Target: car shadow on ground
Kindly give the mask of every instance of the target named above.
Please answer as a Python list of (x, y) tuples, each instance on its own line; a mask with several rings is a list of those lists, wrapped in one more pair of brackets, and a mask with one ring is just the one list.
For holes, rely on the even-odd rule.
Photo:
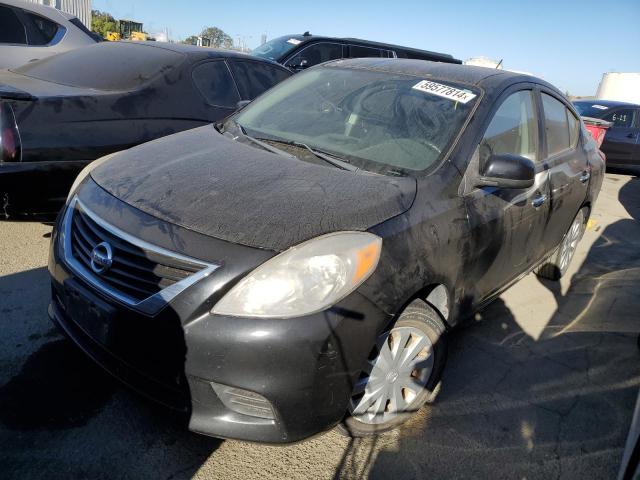
[(49, 321), (46, 311), (49, 296), (49, 277), (45, 267), (0, 277), (0, 324), (3, 330), (0, 342), (0, 469), (2, 478), (190, 478), (220, 444), (218, 440), (191, 433), (187, 428), (187, 416), (157, 405), (127, 390), (88, 358)]
[(378, 437), (351, 441), (335, 478), (535, 478), (616, 478), (640, 382), (640, 353), (637, 346), (637, 337), (640, 330), (640, 222), (640, 178), (629, 179), (620, 191), (619, 200), (633, 218), (615, 221), (603, 230), (563, 294), (557, 282), (539, 281), (554, 294), (558, 306), (539, 338), (534, 339), (523, 330), (503, 300), (499, 298), (477, 316), (476, 320), (451, 336), (449, 361), (444, 374), (442, 390), (434, 405), (419, 412), (416, 418), (399, 430)]

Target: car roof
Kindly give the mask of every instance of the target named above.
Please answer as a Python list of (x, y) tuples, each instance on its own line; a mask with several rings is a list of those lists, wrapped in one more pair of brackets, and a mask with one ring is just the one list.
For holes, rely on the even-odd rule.
[(150, 41), (123, 41), (117, 43), (140, 45), (167, 50), (191, 56), (206, 58), (240, 58), (255, 61), (259, 61), (275, 65), (281, 68), (285, 68), (280, 64), (273, 61), (250, 55), (246, 53), (237, 51), (207, 47), (201, 47), (193, 45), (174, 43)]
[(632, 107), (636, 108), (640, 107), (640, 105), (628, 102), (608, 100), (596, 99), (579, 99), (581, 100), (576, 100), (571, 103), (575, 103), (595, 105), (600, 105), (610, 107), (610, 108), (615, 107)]
[(307, 43), (311, 41), (337, 41), (360, 44), (359, 45), (408, 52), (412, 52), (416, 54), (427, 55), (434, 57), (439, 57), (451, 61), (462, 63), (461, 61), (448, 54), (431, 51), (410, 47), (387, 43), (367, 40), (349, 37), (334, 37), (304, 34), (303, 35), (295, 34), (293, 35), (286, 35), (281, 38), (292, 38), (301, 42), (301, 44)]
[(462, 65), (411, 59), (356, 58), (339, 60), (328, 62), (320, 65), (330, 67), (337, 67), (359, 69), (367, 69), (395, 74), (403, 74), (421, 77), (431, 77), (469, 84), (478, 86), (488, 90), (509, 83), (531, 82), (543, 85), (561, 94), (557, 88), (542, 79), (526, 74), (497, 69), (468, 65)]

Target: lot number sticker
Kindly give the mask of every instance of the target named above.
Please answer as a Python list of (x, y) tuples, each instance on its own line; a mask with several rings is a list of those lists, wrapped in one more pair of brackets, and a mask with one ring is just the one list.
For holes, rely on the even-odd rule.
[(449, 86), (430, 81), (424, 80), (416, 84), (412, 88), (423, 92), (428, 93), (465, 104), (474, 99), (477, 95), (467, 90), (464, 90)]

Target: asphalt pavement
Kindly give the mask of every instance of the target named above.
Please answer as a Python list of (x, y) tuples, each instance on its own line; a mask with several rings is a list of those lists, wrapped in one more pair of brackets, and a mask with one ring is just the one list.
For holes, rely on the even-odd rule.
[(51, 226), (37, 221), (0, 222), (0, 477), (22, 479), (110, 479), (253, 478), (322, 479), (341, 478), (408, 479), (412, 478), (615, 479), (640, 383), (640, 353), (637, 342), (640, 326), (640, 178), (608, 173), (598, 203), (567, 277), (557, 284), (529, 275), (476, 316), (475, 321), (451, 334), (449, 360), (437, 401), (397, 431), (366, 439), (351, 440), (334, 431), (292, 446), (268, 446), (215, 439), (189, 433), (185, 418), (156, 405), (127, 390), (94, 365), (53, 327), (45, 314), (50, 292), (46, 267)]

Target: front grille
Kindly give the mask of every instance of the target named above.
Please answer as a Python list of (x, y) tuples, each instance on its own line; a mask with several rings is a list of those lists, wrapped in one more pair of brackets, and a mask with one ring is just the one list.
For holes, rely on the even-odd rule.
[[(69, 208), (65, 220), (65, 257), (72, 257), (72, 266), (78, 268), (86, 279), (99, 286), (105, 291), (130, 304), (134, 305), (170, 290), (173, 296), (194, 281), (194, 276), (201, 277), (213, 270), (215, 266), (194, 260), (136, 240), (99, 219), (77, 200)], [(92, 268), (92, 252), (96, 246), (104, 242), (110, 245), (112, 253), (112, 262), (110, 267), (100, 274)]]

